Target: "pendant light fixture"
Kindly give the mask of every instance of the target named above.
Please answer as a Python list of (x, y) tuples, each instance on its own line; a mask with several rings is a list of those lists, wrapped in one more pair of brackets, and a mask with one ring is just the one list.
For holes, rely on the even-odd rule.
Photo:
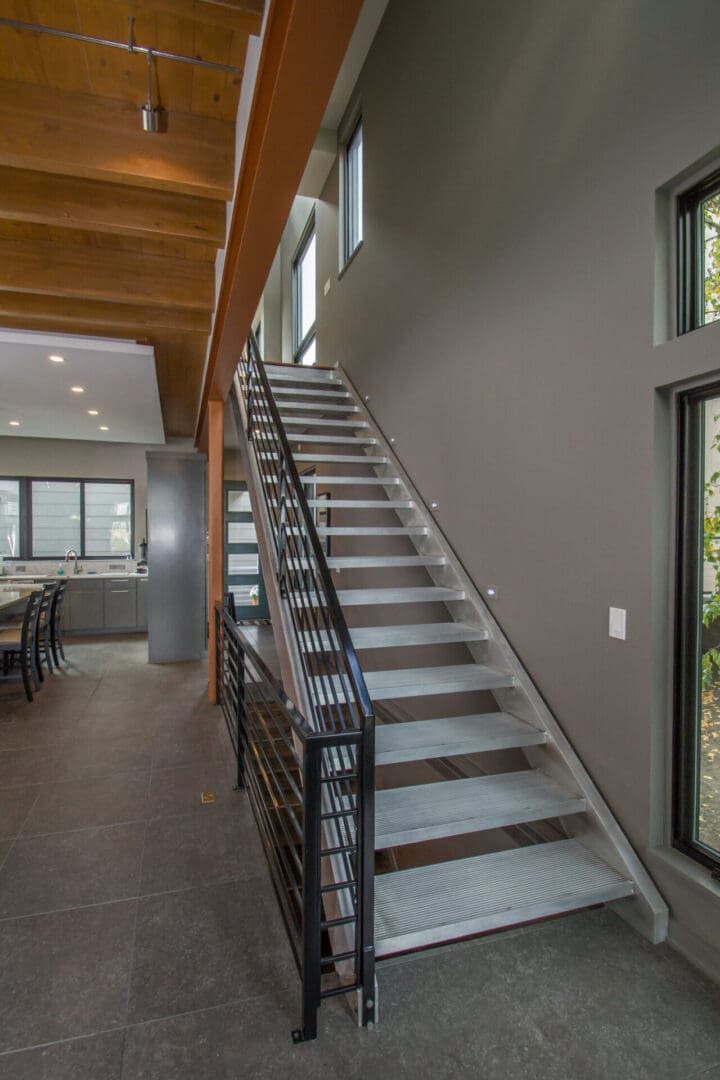
[(161, 114), (162, 110), (160, 106), (154, 104), (152, 82), (153, 71), (152, 67), (153, 55), (152, 49), (148, 49), (147, 54), (147, 99), (141, 110), (142, 114), (142, 124), (144, 132), (157, 133), (161, 131)]

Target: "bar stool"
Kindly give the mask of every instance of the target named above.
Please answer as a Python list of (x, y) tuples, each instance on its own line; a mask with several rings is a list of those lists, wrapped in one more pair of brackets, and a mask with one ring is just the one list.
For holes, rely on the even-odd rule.
[(59, 656), (66, 660), (62, 642), (62, 613), (65, 597), (65, 593), (68, 585), (67, 581), (56, 583), (51, 611), (50, 622), (50, 643), (55, 666), (59, 667)]
[(11, 668), (19, 658), (23, 683), (28, 701), (33, 702), (33, 689), (39, 690), (42, 677), (39, 671), (36, 642), (39, 615), (44, 593), (38, 590), (31, 593), (28, 599), (21, 627), (8, 629), (0, 631), (0, 653), (3, 663), (3, 674), (8, 675)]

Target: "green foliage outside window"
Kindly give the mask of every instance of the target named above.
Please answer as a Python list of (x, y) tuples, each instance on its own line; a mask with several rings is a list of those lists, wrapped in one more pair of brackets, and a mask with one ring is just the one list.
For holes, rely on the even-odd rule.
[(720, 319), (720, 193), (717, 193), (702, 204), (703, 224), (703, 241), (704, 257), (703, 278), (704, 322), (708, 323)]

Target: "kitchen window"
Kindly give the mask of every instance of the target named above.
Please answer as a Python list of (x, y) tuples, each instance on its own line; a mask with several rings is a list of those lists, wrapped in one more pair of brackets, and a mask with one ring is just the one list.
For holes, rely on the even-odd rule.
[(0, 479), (0, 521), (3, 555), (15, 559), (61, 559), (69, 549), (76, 550), (80, 558), (127, 558), (133, 556), (134, 481), (17, 477)]
[(673, 842), (675, 846), (720, 876), (720, 383), (681, 395), (679, 403), (679, 444), (678, 565), (675, 699), (675, 753)]
[(316, 361), (316, 245), (315, 218), (312, 214), (302, 236), (292, 264), (293, 279), (293, 362), (305, 366), (313, 366)]
[(682, 194), (678, 199), (678, 332), (685, 333), (720, 319), (720, 170)]

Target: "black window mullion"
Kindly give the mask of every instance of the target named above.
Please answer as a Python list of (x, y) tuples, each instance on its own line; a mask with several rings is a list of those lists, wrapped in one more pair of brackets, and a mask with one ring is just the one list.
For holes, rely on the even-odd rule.
[(20, 557), (25, 560), (32, 556), (32, 504), (30, 486), (30, 480), (26, 478), (20, 478), (19, 492), (20, 496)]
[(85, 556), (85, 534), (86, 530), (85, 513), (85, 481), (80, 481), (80, 548), (79, 557), (84, 558)]

